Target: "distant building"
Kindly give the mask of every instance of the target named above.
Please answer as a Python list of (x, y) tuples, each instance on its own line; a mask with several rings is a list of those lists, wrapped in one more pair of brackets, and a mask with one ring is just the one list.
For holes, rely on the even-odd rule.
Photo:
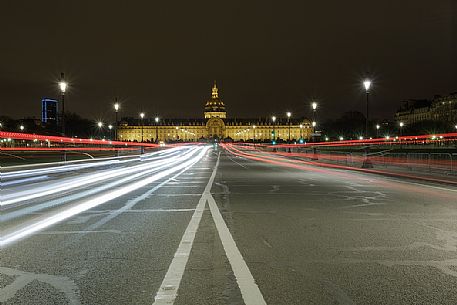
[(211, 97), (206, 103), (204, 109), (204, 118), (200, 119), (162, 119), (157, 123), (144, 119), (145, 124), (142, 127), (138, 119), (133, 126), (123, 121), (118, 128), (118, 139), (126, 141), (141, 141), (143, 136), (143, 141), (165, 141), (169, 142), (176, 141), (194, 141), (215, 139), (241, 141), (255, 140), (257, 141), (288, 140), (290, 131), (290, 139), (297, 141), (301, 139), (310, 139), (313, 132), (311, 121), (305, 118), (277, 118), (274, 123), (271, 118), (259, 119), (241, 119), (227, 118), (227, 114), (225, 104), (219, 97), (218, 89), (215, 82), (211, 93)]
[(401, 102), (401, 106), (395, 115), (395, 120), (398, 122), (403, 122), (408, 125), (424, 121), (435, 121), (448, 122), (454, 125), (457, 121), (457, 93), (453, 93), (447, 96), (436, 96), (431, 100), (409, 100)]
[(46, 98), (42, 98), (42, 108), (41, 123), (45, 125), (57, 125), (58, 121), (58, 101), (53, 99)]

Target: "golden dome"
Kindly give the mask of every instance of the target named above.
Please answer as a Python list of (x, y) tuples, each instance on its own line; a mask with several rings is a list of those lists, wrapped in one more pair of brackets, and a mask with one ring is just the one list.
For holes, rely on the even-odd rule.
[(212, 89), (211, 99), (206, 102), (205, 107), (205, 112), (225, 112), (225, 105), (221, 99), (219, 97), (218, 93), (218, 89), (215, 81), (213, 86)]

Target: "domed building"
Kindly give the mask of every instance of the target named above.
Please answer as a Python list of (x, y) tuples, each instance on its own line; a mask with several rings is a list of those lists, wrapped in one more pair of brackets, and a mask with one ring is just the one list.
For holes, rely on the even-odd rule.
[(124, 121), (118, 128), (118, 139), (123, 141), (154, 142), (162, 141), (167, 142), (186, 141), (206, 141), (210, 140), (243, 141), (270, 142), (274, 140), (292, 141), (309, 140), (313, 132), (313, 128), (310, 120), (303, 118), (299, 119), (289, 118), (240, 119), (232, 118), (227, 118), (226, 106), (219, 96), (219, 90), (215, 81), (211, 91), (211, 97), (206, 102), (204, 108), (204, 118), (200, 119), (162, 119), (158, 120), (144, 119), (143, 124), (137, 120), (130, 120), (130, 124)]

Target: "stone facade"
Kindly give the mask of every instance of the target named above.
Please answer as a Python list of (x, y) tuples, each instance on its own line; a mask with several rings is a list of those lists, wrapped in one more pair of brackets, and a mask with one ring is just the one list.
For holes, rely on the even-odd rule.
[(205, 104), (204, 118), (200, 119), (162, 119), (157, 124), (133, 125), (129, 125), (125, 122), (120, 124), (118, 128), (118, 136), (119, 140), (128, 141), (142, 141), (153, 142), (162, 141), (166, 142), (183, 141), (201, 141), (217, 139), (219, 140), (250, 141), (255, 140), (257, 141), (268, 142), (274, 139), (288, 141), (290, 132), (290, 141), (309, 140), (313, 132), (313, 128), (309, 119), (296, 119), (278, 118), (274, 123), (271, 118), (263, 119), (239, 119), (227, 118), (227, 114), (224, 102), (219, 97), (218, 89), (215, 83), (212, 89), (211, 97)]

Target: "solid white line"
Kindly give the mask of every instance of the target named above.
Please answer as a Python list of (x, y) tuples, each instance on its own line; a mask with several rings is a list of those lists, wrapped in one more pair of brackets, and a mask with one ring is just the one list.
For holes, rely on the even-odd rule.
[(235, 243), (210, 191), (214, 181), (219, 163), (219, 154), (217, 161), (210, 178), (200, 199), (196, 209), (188, 226), (186, 229), (181, 241), (162, 283), (155, 297), (155, 301), (152, 305), (170, 305), (174, 304), (180, 284), (192, 247), (207, 200), (208, 201), (211, 213), (228, 259), (230, 263), (242, 295), (245, 305), (267, 305), (249, 269)]
[(195, 237), (197, 231), (206, 205), (207, 198), (215, 178), (218, 162), (218, 161), (208, 182), (190, 221), (186, 229), (176, 252), (167, 272), (157, 293), (153, 305), (169, 305), (173, 304), (177, 296), (177, 293), (188, 261)]
[(208, 204), (220, 238), (228, 259), (231, 265), (243, 298), (245, 305), (266, 305), (266, 303), (261, 292), (254, 279), (233, 238), (222, 216), (211, 193), (208, 197)]

